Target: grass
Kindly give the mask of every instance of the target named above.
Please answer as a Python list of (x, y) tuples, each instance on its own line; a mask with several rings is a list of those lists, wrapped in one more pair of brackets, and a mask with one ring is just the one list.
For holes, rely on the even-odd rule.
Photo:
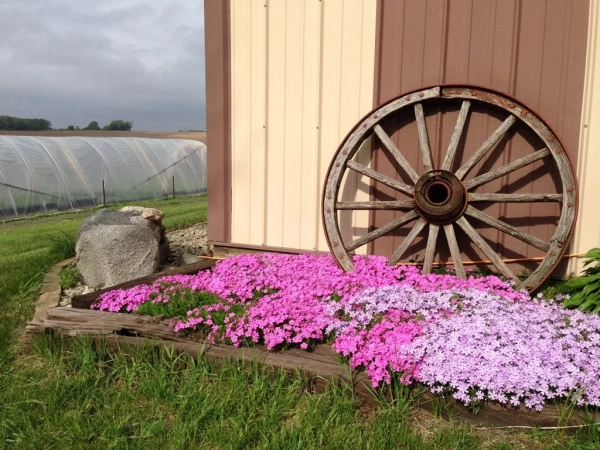
[[(52, 265), (61, 260), (74, 255), (75, 237), (78, 228), (85, 218), (92, 214), (94, 210), (87, 210), (0, 222), (0, 299), (0, 365), (9, 357), (16, 336), (15, 331), (33, 316), (34, 306), (45, 273)], [(164, 225), (169, 229), (181, 228), (191, 224), (206, 221), (206, 195), (201, 195), (134, 203), (138, 205), (156, 207), (165, 212)]]
[[(583, 429), (571, 437), (559, 432), (491, 430), (445, 421), (414, 407), (405, 389), (399, 389), (395, 401), (382, 400), (379, 408), (372, 409), (358, 403), (349, 386), (332, 386), (325, 394), (310, 394), (307, 380), (299, 375), (268, 371), (265, 367), (255, 364), (243, 366), (233, 361), (218, 366), (202, 357), (195, 359), (148, 347), (114, 353), (86, 338), (64, 341), (46, 336), (36, 337), (30, 351), (19, 350), (17, 336), (25, 321), (31, 318), (43, 274), (52, 264), (72, 254), (76, 229), (90, 211), (1, 223), (0, 229), (0, 359), (0, 449), (106, 449), (185, 449), (189, 448), (350, 449), (587, 449), (600, 448), (600, 429), (596, 426)], [(169, 229), (206, 220), (206, 198), (202, 196), (147, 203), (166, 211), (165, 224)]]

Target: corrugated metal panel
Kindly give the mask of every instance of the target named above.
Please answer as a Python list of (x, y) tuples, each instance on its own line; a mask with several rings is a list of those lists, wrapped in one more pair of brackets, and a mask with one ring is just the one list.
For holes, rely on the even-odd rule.
[[(407, 0), (402, 2), (379, 0), (375, 104), (381, 104), (401, 94), (427, 86), (442, 84), (466, 84), (483, 86), (511, 95), (530, 106), (557, 131), (572, 159), (576, 159), (585, 59), (588, 2), (582, 1), (509, 0), (505, 1), (483, 0)], [(510, 206), (491, 206), (485, 211), (547, 241), (553, 233), (552, 217), (558, 213), (558, 207), (538, 204), (510, 204)], [(478, 192), (495, 192), (503, 186), (510, 192), (556, 192), (556, 180), (550, 175), (540, 175), (538, 169), (542, 161), (487, 185)], [(459, 104), (440, 112), (426, 110), (426, 121), (437, 167), (440, 167), (458, 112)], [(471, 173), (486, 172), (523, 156), (541, 144), (526, 131), (520, 130), (499, 146), (493, 159), (475, 167)], [(496, 129), (503, 119), (487, 108), (480, 107), (471, 112), (464, 144), (463, 162)], [(410, 162), (421, 175), (425, 171), (415, 152), (409, 151), (419, 147), (414, 124), (408, 124), (413, 118), (408, 117), (386, 124), (398, 148), (408, 149)], [(508, 257), (537, 256), (539, 252), (511, 237), (490, 229), (481, 231), (498, 252)], [(393, 235), (377, 240), (370, 248), (374, 253), (390, 255), (408, 233), (408, 226)], [(389, 160), (378, 152), (375, 157), (377, 170), (398, 178), (397, 170)], [(379, 226), (392, 220), (393, 212), (378, 212), (372, 216), (373, 224)], [(465, 245), (467, 237), (461, 236), (467, 259), (477, 259), (481, 257), (478, 251)], [(423, 251), (424, 243), (417, 240), (407, 256), (412, 257)], [(383, 196), (396, 194), (388, 189), (381, 189)], [(442, 251), (441, 258), (446, 260), (447, 254)]]
[[(323, 179), (332, 156), (343, 137), (358, 119), (372, 108), (376, 0), (324, 1), (244, 1), (232, 1), (232, 154), (233, 164), (232, 187), (232, 239), (233, 243), (293, 248), (328, 250), (322, 234), (319, 207)], [(367, 215), (361, 218), (366, 225)]]
[[(571, 252), (575, 254), (584, 254), (590, 249), (600, 247), (600, 209), (598, 205), (598, 198), (600, 191), (600, 177), (598, 173), (600, 166), (600, 106), (600, 3), (591, 1), (589, 23), (585, 89), (584, 94), (584, 103), (580, 129), (581, 133), (577, 173), (579, 178), (580, 196), (579, 215)], [(572, 259), (569, 271), (578, 273), (582, 270), (584, 258)]]
[(266, 148), (265, 126), (266, 90), (266, 72), (265, 68), (267, 27), (267, 14), (263, 1), (233, 1), (231, 6), (231, 25), (232, 35), (231, 58), (232, 80), (232, 203), (232, 241), (262, 245), (263, 235), (265, 207), (264, 203)]

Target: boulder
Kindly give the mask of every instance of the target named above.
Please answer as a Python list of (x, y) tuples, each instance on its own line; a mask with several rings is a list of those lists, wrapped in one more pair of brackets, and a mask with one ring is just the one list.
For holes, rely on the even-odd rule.
[(140, 208), (139, 210), (117, 211), (107, 209), (98, 211), (83, 222), (78, 231), (76, 245), (76, 257), (78, 270), (84, 283), (93, 288), (102, 288), (111, 286), (151, 274), (157, 271), (160, 265), (168, 255), (168, 242), (164, 234), (164, 228), (161, 223), (163, 213), (157, 210), (161, 214), (151, 213), (147, 219), (142, 217), (146, 208)]

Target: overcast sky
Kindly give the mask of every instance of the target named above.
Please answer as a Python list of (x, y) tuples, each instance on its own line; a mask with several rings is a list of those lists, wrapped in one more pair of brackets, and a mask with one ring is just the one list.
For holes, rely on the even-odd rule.
[(176, 131), (178, 130), (205, 130), (204, 21), (202, 0), (0, 0), (0, 114), (26, 118), (42, 118), (51, 121), (53, 128), (65, 128), (69, 125), (84, 127), (95, 119), (101, 127), (116, 119), (132, 121), (134, 130)]

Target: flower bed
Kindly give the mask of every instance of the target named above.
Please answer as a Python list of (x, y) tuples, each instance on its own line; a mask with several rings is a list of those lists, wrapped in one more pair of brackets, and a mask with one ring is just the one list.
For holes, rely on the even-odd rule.
[(117, 312), (138, 312), (171, 315), (174, 329), (180, 332), (202, 332), (209, 341), (223, 341), (238, 346), (248, 342), (262, 343), (272, 350), (294, 346), (306, 349), (319, 342), (331, 342), (336, 352), (347, 358), (352, 367), (363, 368), (375, 387), (398, 380), (405, 384), (422, 383), (435, 392), (447, 392), (466, 404), (491, 401), (541, 410), (545, 402), (555, 399), (567, 400), (577, 405), (600, 406), (600, 317), (562, 308), (558, 304), (530, 296), (494, 276), (459, 279), (450, 275), (420, 275), (416, 268), (404, 266), (388, 267), (384, 258), (374, 256), (354, 258), (356, 270), (347, 274), (336, 266), (330, 256), (257, 254), (232, 257), (218, 263), (212, 271), (201, 272), (197, 275), (163, 277), (152, 285), (112, 291), (102, 295), (94, 308)]

